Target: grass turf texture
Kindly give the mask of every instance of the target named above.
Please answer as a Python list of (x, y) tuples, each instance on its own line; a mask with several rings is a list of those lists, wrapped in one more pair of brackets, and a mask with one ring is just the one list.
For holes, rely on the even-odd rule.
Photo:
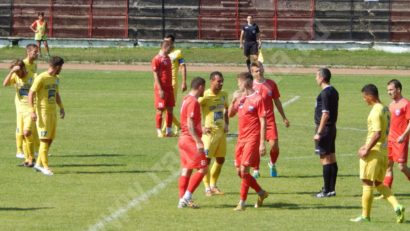
[[(372, 50), (353, 51), (341, 50), (330, 51), (320, 50), (305, 51), (281, 49), (263, 49), (263, 52), (266, 64), (285, 65), (315, 66), (319, 65), (334, 66), (384, 67), (389, 68), (410, 68), (410, 53), (395, 54)], [(159, 48), (95, 48), (91, 49), (83, 48), (51, 48), (51, 54), (57, 54), (61, 56), (67, 61), (88, 62), (92, 60), (97, 63), (112, 62), (128, 63), (143, 62), (150, 62), (153, 56), (158, 52)], [(186, 60), (192, 63), (244, 64), (244, 59), (242, 52), (239, 48), (184, 48), (183, 51)], [(0, 48), (0, 60), (4, 61), (24, 56), (25, 52), (23, 48)]]
[[(2, 182), (0, 192), (0, 230), (87, 230), (101, 219), (126, 206), (133, 199), (144, 194), (179, 169), (179, 158), (176, 148), (177, 138), (156, 139), (153, 102), (151, 73), (62, 71), (61, 91), (67, 114), (63, 121), (59, 121), (57, 138), (51, 148), (50, 164), (55, 172), (54, 176), (48, 177), (29, 169), (15, 166), (20, 162), (15, 158), (14, 131), (15, 127), (14, 92), (13, 88), (1, 89), (0, 119), (1, 135), (0, 143)], [(337, 152), (339, 167), (339, 176), (337, 186), (337, 198), (317, 199), (311, 196), (322, 187), (321, 167), (318, 158), (313, 152), (313, 111), (316, 97), (320, 90), (316, 85), (313, 75), (294, 75), (290, 76), (273, 76), (280, 86), (282, 103), (300, 95), (299, 100), (285, 108), (292, 127), (285, 129), (277, 114), (281, 149), (281, 154), (277, 165), (280, 177), (273, 179), (268, 176), (267, 158), (262, 159), (261, 168), (262, 177), (257, 181), (271, 194), (261, 209), (251, 207), (257, 198), (252, 189), (248, 199), (249, 208), (244, 212), (231, 211), (238, 202), (240, 180), (236, 175), (233, 165), (234, 139), (228, 142), (227, 160), (218, 185), (227, 194), (209, 198), (205, 197), (202, 184), (193, 196), (201, 206), (200, 210), (177, 209), (177, 178), (173, 179), (164, 189), (104, 226), (104, 230), (191, 230), (210, 229), (241, 230), (245, 228), (255, 230), (267, 230), (273, 228), (281, 230), (407, 230), (410, 222), (396, 226), (394, 212), (386, 201), (373, 202), (372, 222), (368, 224), (353, 224), (348, 220), (361, 214), (361, 186), (358, 176), (359, 161), (355, 154), (365, 139), (366, 118), (370, 109), (361, 99), (360, 89), (364, 84), (372, 82), (379, 86), (383, 101), (386, 103), (390, 101), (385, 93), (385, 83), (393, 77), (355, 76), (334, 76), (332, 82), (340, 94), (340, 115), (338, 125)], [(410, 184), (395, 167), (394, 191), (403, 205), (410, 209)], [(231, 93), (236, 89), (235, 75), (226, 73), (224, 88)], [(409, 95), (406, 86), (410, 86), (410, 79), (402, 78), (404, 94)], [(231, 120), (230, 132), (237, 131), (237, 118)], [(189, 73), (190, 77), (198, 75), (208, 76), (204, 73)], [(1, 76), (5, 76), (5, 71), (0, 71)], [(180, 94), (178, 104), (182, 103)]]

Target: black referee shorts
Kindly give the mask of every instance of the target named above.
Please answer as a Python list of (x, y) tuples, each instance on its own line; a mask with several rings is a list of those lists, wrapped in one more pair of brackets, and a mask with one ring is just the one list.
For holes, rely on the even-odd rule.
[(254, 55), (258, 55), (258, 43), (256, 42), (245, 42), (244, 45), (244, 55), (247, 56)]
[[(315, 141), (315, 150), (316, 154), (321, 155), (328, 155), (332, 153), (335, 153), (335, 143), (337, 130), (335, 125), (328, 125), (330, 126), (325, 126), (320, 136), (320, 140), (319, 141)], [(317, 126), (315, 130), (317, 133), (318, 126)]]

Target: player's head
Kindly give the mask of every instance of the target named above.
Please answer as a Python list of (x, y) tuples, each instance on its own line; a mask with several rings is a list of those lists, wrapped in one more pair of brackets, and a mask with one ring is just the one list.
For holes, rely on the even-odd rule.
[(170, 41), (164, 40), (162, 41), (160, 46), (162, 51), (166, 54), (169, 54), (172, 48), (172, 43)]
[(320, 85), (323, 83), (327, 83), (326, 84), (330, 83), (331, 75), (331, 73), (329, 69), (327, 68), (320, 68), (317, 72), (316, 76), (316, 80), (319, 86)]
[(10, 70), (14, 69), (16, 74), (19, 78), (22, 78), (26, 76), (27, 74), (27, 73), (24, 62), (20, 59), (15, 59), (17, 60), (13, 60), (10, 66)]
[(391, 79), (387, 84), (387, 92), (392, 99), (398, 99), (402, 97), (401, 93), (402, 89), (402, 85), (400, 81), (396, 79)]
[(363, 100), (367, 102), (370, 106), (371, 105), (375, 103), (380, 101), (379, 99), (379, 95), (377, 87), (373, 84), (368, 84), (364, 86), (361, 91), (362, 93)]
[(216, 94), (220, 92), (223, 86), (224, 80), (224, 78), (221, 72), (217, 71), (215, 71), (210, 74), (210, 87), (213, 93), (217, 93)]
[(198, 97), (202, 97), (205, 90), (205, 86), (206, 80), (201, 77), (196, 77), (191, 80), (191, 91), (194, 91)]
[(61, 73), (62, 67), (64, 63), (64, 59), (60, 57), (56, 56), (52, 56), (49, 60), (48, 64), (49, 64), (50, 69), (51, 69), (53, 74), (57, 75)]
[(32, 60), (34, 60), (38, 58), (39, 50), (37, 45), (32, 43), (31, 43), (26, 46), (26, 53), (28, 58)]
[(264, 68), (262, 63), (258, 61), (257, 62), (253, 62), (251, 65), (251, 72), (252, 76), (256, 79), (261, 79), (259, 78), (263, 77), (264, 73)]
[(252, 89), (253, 83), (253, 79), (252, 75), (248, 72), (242, 72), (237, 75), (238, 86), (240, 91), (245, 91), (247, 89)]
[(247, 19), (248, 24), (253, 24), (253, 16), (249, 15), (248, 14)]
[(167, 34), (169, 35), (165, 36), (164, 40), (167, 41), (169, 41), (173, 43), (175, 42), (175, 36), (171, 34)]
[(40, 18), (40, 20), (44, 18), (44, 12), (39, 12), (37, 13), (39, 20)]

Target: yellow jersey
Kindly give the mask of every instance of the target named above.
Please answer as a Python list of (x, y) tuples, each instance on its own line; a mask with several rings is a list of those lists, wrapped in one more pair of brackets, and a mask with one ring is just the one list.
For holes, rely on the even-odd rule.
[(386, 151), (387, 147), (387, 140), (386, 138), (388, 134), (389, 128), (389, 124), (390, 118), (389, 109), (385, 106), (380, 103), (376, 103), (372, 108), (370, 112), (367, 120), (368, 132), (366, 143), (366, 144), (370, 143), (372, 137), (373, 137), (374, 133), (379, 131), (381, 132), (381, 136), (376, 144), (371, 150), (377, 151), (379, 152)]
[(19, 113), (29, 112), (28, 99), (28, 94), (31, 86), (32, 86), (34, 79), (28, 75), (22, 78), (20, 78), (17, 74), (13, 73), (10, 79), (10, 84), (14, 84), (16, 91), (15, 101), (16, 105), (16, 111)]
[(35, 76), (37, 73), (37, 63), (35, 62), (34, 61), (31, 65), (28, 58), (24, 59), (23, 61), (25, 65), (26, 70), (27, 70), (29, 78), (30, 77), (35, 77)]
[(169, 56), (171, 60), (172, 64), (172, 78), (173, 86), (175, 87), (178, 82), (178, 74), (180, 65), (185, 64), (185, 61), (181, 50), (177, 49), (177, 50), (175, 49), (170, 52)]
[(228, 107), (228, 93), (222, 90), (216, 95), (209, 89), (204, 92), (204, 96), (199, 98), (198, 100), (200, 104), (201, 108), (201, 113), (205, 119), (205, 123), (204, 126), (208, 128), (215, 129), (224, 129), (225, 123), (224, 112)]
[(56, 104), (57, 106), (56, 97), (57, 93), (59, 93), (59, 81), (60, 83), (58, 76), (53, 76), (51, 75), (47, 72), (43, 72), (36, 77), (32, 86), (30, 90), (34, 92), (36, 92), (36, 96), (37, 110), (49, 111), (51, 112), (56, 111)]

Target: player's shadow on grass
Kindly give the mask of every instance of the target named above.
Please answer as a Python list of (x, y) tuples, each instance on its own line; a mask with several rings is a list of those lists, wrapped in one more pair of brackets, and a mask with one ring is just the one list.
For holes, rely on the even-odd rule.
[(146, 170), (125, 170), (121, 171), (69, 171), (57, 172), (57, 174), (135, 174), (152, 173), (168, 173), (171, 171), (164, 171)]
[(34, 211), (48, 209), (54, 209), (54, 207), (31, 207), (27, 208), (11, 207), (0, 207), (0, 211)]
[[(51, 157), (56, 158), (71, 158), (76, 157), (83, 158), (100, 157), (123, 157), (128, 155), (122, 154), (77, 154), (75, 155), (56, 155)], [(129, 156), (143, 156), (138, 154), (133, 155), (135, 154)]]
[(263, 205), (263, 207), (270, 208), (274, 208), (291, 210), (318, 209), (359, 209), (362, 207), (358, 206), (336, 206), (338, 205), (333, 206), (329, 206), (321, 204), (305, 205), (301, 204), (287, 203), (275, 203), (269, 204), (271, 203), (267, 203)]
[[(399, 197), (410, 197), (410, 194), (406, 194), (400, 193), (398, 194), (394, 193), (394, 190), (393, 193), (394, 196)], [(355, 194), (351, 196), (355, 197), (362, 197), (362, 195), (360, 194)], [(375, 196), (381, 195), (375, 190), (376, 191), (375, 194), (376, 192)]]
[(53, 165), (53, 167), (63, 167), (61, 168), (68, 167), (109, 167), (122, 166), (126, 166), (126, 164), (63, 164), (59, 165)]
[[(323, 178), (323, 175), (299, 175), (291, 176), (293, 175), (287, 176), (282, 176), (282, 175), (277, 178), (297, 178), (301, 179), (312, 178)], [(358, 175), (350, 174), (339, 174), (338, 177), (358, 177)], [(273, 178), (271, 177), (262, 177), (265, 178)]]

